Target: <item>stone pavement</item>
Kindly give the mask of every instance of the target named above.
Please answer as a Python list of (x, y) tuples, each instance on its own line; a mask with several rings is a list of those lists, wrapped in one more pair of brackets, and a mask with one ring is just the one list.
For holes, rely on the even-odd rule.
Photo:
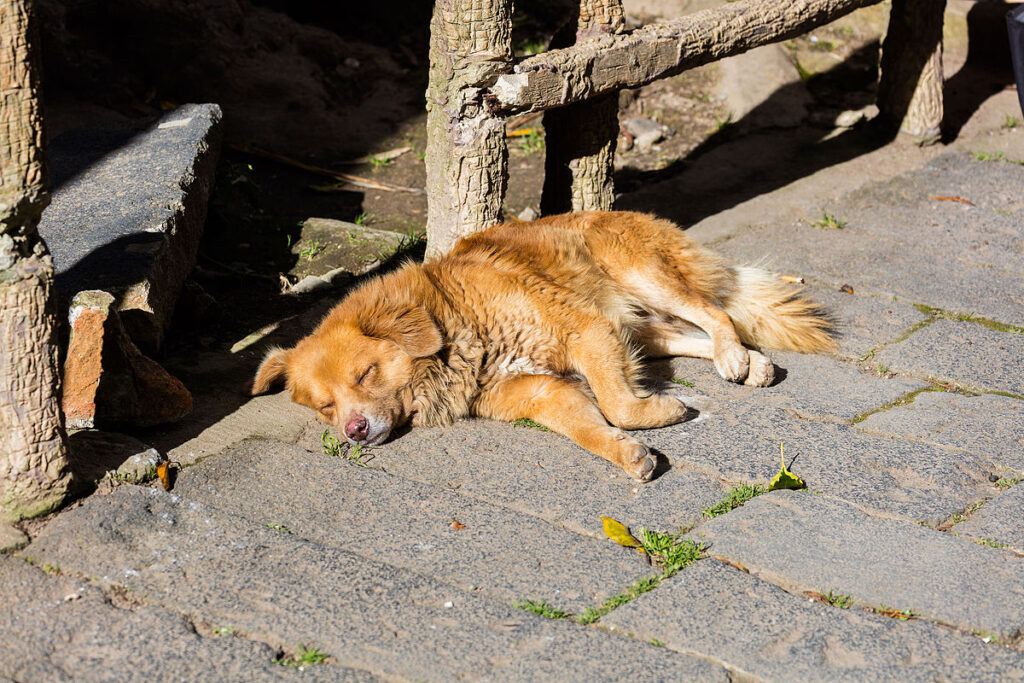
[[(448, 429), (414, 429), (354, 461), (325, 450), (322, 426), (281, 394), (252, 400), (202, 434), (168, 451), (183, 466), (170, 492), (158, 486), (108, 485), (35, 530), (30, 544), (0, 559), (0, 677), (24, 680), (168, 678), (238, 680), (307, 676), (327, 680), (1024, 680), (1024, 312), (1024, 131), (1006, 129), (980, 141), (983, 149), (947, 149), (891, 181), (856, 186), (821, 208), (846, 224), (832, 231), (792, 219), (739, 223), (726, 232), (713, 219), (689, 230), (728, 256), (807, 278), (810, 291), (833, 311), (844, 335), (837, 354), (814, 356), (773, 352), (779, 382), (763, 389), (727, 384), (705, 362), (687, 359), (652, 364), (651, 375), (694, 407), (691, 421), (641, 435), (665, 456), (661, 476), (645, 486), (551, 432), (500, 423), (465, 420)], [(600, 515), (679, 537), (703, 548), (702, 557), (674, 573), (605, 538)], [(704, 513), (743, 485), (765, 484), (779, 468), (780, 443), (808, 491), (772, 491), (718, 516)], [(766, 207), (785, 199), (777, 194), (755, 199)]]

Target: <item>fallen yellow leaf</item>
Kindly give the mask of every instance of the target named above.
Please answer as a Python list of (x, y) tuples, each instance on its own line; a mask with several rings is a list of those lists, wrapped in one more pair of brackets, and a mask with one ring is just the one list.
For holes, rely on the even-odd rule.
[(620, 522), (609, 517), (601, 516), (604, 531), (609, 538), (623, 546), (628, 547), (641, 547), (640, 541), (633, 537), (626, 526)]
[(771, 491), (779, 489), (799, 489), (806, 488), (805, 482), (799, 477), (793, 474), (786, 468), (784, 456), (784, 443), (780, 443), (780, 453), (782, 461), (781, 469), (770, 482), (767, 490)]

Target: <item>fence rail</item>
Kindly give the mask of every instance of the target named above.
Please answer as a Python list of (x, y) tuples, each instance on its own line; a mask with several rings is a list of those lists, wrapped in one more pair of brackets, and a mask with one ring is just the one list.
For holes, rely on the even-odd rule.
[[(427, 93), (428, 113), (427, 180), (428, 202), (428, 259), (446, 253), (459, 238), (500, 221), (508, 176), (504, 119), (511, 114), (543, 110), (547, 136), (544, 190), (541, 203), (543, 213), (612, 208), (614, 150), (618, 131), (616, 93), (760, 46), (793, 38), (881, 0), (743, 0), (625, 33), (621, 0), (581, 0), (575, 44), (514, 62), (511, 47), (511, 0), (436, 0), (431, 35), (431, 74)], [(942, 21), (946, 0), (893, 0), (887, 36), (883, 44), (878, 101), (881, 119), (897, 129), (924, 139), (937, 136), (942, 118)]]

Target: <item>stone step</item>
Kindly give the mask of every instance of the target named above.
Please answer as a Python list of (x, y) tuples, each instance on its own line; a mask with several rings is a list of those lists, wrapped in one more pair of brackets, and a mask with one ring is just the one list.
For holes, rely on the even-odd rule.
[(905, 439), (938, 445), (976, 454), (993, 463), (997, 474), (1024, 475), (1024, 400), (996, 395), (967, 396), (951, 392), (926, 392), (916, 396), (913, 402), (868, 416), (859, 426), (865, 432), (890, 435)]
[[(965, 152), (951, 151), (893, 181), (870, 184), (827, 206), (827, 211), (847, 224), (843, 229), (823, 229), (809, 224), (819, 217), (811, 214), (803, 221), (752, 226), (715, 245), (716, 249), (734, 260), (766, 264), (774, 270), (808, 276), (808, 280), (834, 287), (849, 283), (855, 292), (887, 293), (903, 300), (986, 317), (1006, 323), (1024, 325), (1024, 262), (1018, 228), (1024, 184), (1024, 168), (1012, 163), (978, 161)], [(971, 207), (956, 201), (934, 200), (933, 196), (961, 197), (978, 203)], [(970, 244), (962, 242), (969, 235)]]
[(215, 628), (233, 627), (243, 635), (269, 643), (319, 647), (339, 664), (385, 676), (415, 679), (565, 680), (565, 676), (598, 680), (727, 680), (726, 671), (711, 663), (568, 622), (545, 619), (404, 569), (279, 531), (162, 489), (122, 486), (106, 496), (95, 496), (53, 520), (26, 550), (39, 563), (58, 565), (63, 573), (94, 577), (98, 583), (127, 585), (131, 594), (153, 604), (203, 620)]
[(207, 200), (212, 187), (223, 129), (221, 109), (215, 104), (185, 104), (156, 119), (122, 125), (69, 131), (54, 138), (48, 149), (54, 191), (51, 204), (43, 213), (39, 230), (53, 254), (58, 292), (66, 302), (82, 290), (103, 290), (117, 296), (120, 314), (132, 340), (148, 353), (159, 346), (183, 284), (193, 266), (205, 220)]
[(1003, 544), (1024, 556), (1024, 486), (1019, 483), (988, 501), (965, 521), (955, 525), (950, 529), (952, 533), (986, 543)]
[(844, 609), (790, 594), (763, 580), (709, 558), (688, 567), (653, 592), (644, 595), (604, 617), (602, 623), (618, 632), (628, 632), (638, 639), (661, 641), (670, 650), (707, 657), (728, 667), (732, 673), (767, 681), (847, 681), (1024, 680), (1024, 654), (920, 620), (904, 621), (877, 615), (855, 607)]
[(259, 524), (279, 524), (300, 537), (414, 571), (512, 605), (524, 599), (541, 600), (575, 613), (596, 605), (653, 570), (638, 556), (607, 540), (595, 540), (552, 525), (537, 518), (469, 498), (455, 491), (409, 481), (339, 458), (265, 440), (249, 440), (183, 471), (173, 491), (184, 498), (248, 518)]
[[(401, 478), (455, 490), (461, 494), (534, 516), (585, 535), (604, 539), (601, 516), (609, 516), (630, 525), (672, 532), (699, 521), (701, 510), (720, 501), (729, 488), (716, 477), (681, 464), (642, 485), (610, 463), (586, 451), (559, 434), (497, 421), (466, 419), (446, 428), (415, 428), (374, 449), (374, 465)], [(323, 424), (313, 424), (297, 442), (310, 451), (319, 450)]]
[(777, 351), (765, 351), (776, 366), (777, 381), (770, 387), (751, 387), (722, 380), (710, 361), (690, 358), (678, 358), (671, 361), (672, 376), (692, 383), (696, 392), (737, 403), (788, 410), (806, 418), (848, 422), (862, 414), (929, 385), (922, 381), (910, 379), (885, 379), (874, 374), (868, 374), (853, 364), (822, 355)]
[[(0, 678), (17, 681), (182, 680), (207, 681), (240, 681), (279, 680), (288, 670), (272, 662), (278, 651), (264, 644), (240, 638), (200, 635), (186, 617), (157, 606), (133, 604), (128, 598), (120, 602), (85, 579), (65, 574), (52, 576), (22, 559), (0, 554), (0, 639), (4, 644), (0, 652)], [(366, 681), (375, 679), (369, 673), (338, 666), (334, 680)]]
[(936, 526), (992, 491), (989, 477), (993, 465), (979, 456), (954, 452), (947, 449), (890, 438), (866, 435), (847, 425), (798, 419), (786, 411), (751, 404), (723, 403), (702, 414), (703, 420), (644, 433), (642, 438), (683, 465), (714, 472), (728, 481), (766, 484), (779, 470), (781, 463), (780, 443), (785, 443), (786, 464), (805, 481), (811, 490), (850, 502), (867, 510)]
[(1021, 368), (1024, 357), (1024, 334), (997, 331), (981, 324), (940, 319), (913, 334), (905, 340), (889, 346), (877, 353), (877, 360), (897, 371), (910, 372), (920, 376), (931, 376), (970, 387), (1024, 395), (1024, 373)]
[(155, 120), (72, 130), (55, 137), (49, 148), (54, 190), (52, 202), (43, 213), (39, 229), (53, 256), (58, 296), (70, 324), (63, 407), (70, 428), (149, 426), (176, 421), (192, 410), (192, 397), (184, 386), (148, 356), (159, 349), (185, 281), (194, 266), (205, 221), (208, 198), (213, 185), (222, 132), (221, 111), (217, 105), (184, 105)]
[(1006, 551), (981, 546), (965, 539), (902, 521), (869, 516), (847, 503), (804, 492), (778, 491), (758, 497), (744, 506), (704, 524), (690, 533), (693, 540), (709, 544), (710, 556), (742, 567), (754, 575), (794, 592), (849, 594), (857, 605), (910, 611), (922, 619), (948, 625), (962, 631), (989, 634), (1005, 643), (1024, 644), (1024, 559)]

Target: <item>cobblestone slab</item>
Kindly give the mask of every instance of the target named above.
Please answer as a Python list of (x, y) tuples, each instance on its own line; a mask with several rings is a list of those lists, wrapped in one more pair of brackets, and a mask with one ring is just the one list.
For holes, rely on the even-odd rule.
[(967, 632), (985, 632), (1009, 642), (1024, 637), (1024, 559), (1003, 550), (984, 547), (967, 540), (902, 521), (870, 517), (846, 503), (803, 492), (778, 491), (757, 498), (738, 509), (699, 526), (691, 535), (700, 542), (710, 543), (710, 556), (743, 566), (754, 575), (791, 590), (849, 594), (859, 604), (909, 610), (923, 618), (950, 625)]
[(1024, 272), (1024, 238), (1020, 231), (1020, 213), (1024, 211), (1024, 168), (1017, 164), (978, 160), (971, 154), (955, 151), (940, 156), (921, 168), (887, 182), (870, 184), (850, 194), (841, 204), (856, 220), (855, 230), (917, 245), (932, 254), (934, 262), (942, 262), (952, 257), (974, 265)]
[(834, 317), (839, 344), (838, 355), (856, 360), (876, 346), (895, 341), (908, 329), (926, 317), (915, 308), (912, 302), (891, 294), (866, 292), (858, 289), (851, 294), (843, 291), (838, 288), (846, 282), (833, 286), (810, 284), (805, 291), (806, 295), (823, 306)]
[[(962, 152), (951, 152), (927, 166), (884, 183), (871, 184), (826, 208), (828, 212), (847, 224), (840, 230), (821, 229), (812, 225), (815, 215), (800, 223), (787, 222), (750, 228), (716, 245), (716, 249), (736, 260), (765, 263), (774, 270), (805, 275), (809, 280), (835, 287), (848, 283), (855, 292), (897, 295), (899, 299), (985, 316), (1009, 323), (1024, 324), (1024, 260), (1019, 233), (1019, 198), (1024, 192), (1024, 168), (1011, 164), (996, 164), (976, 161)], [(969, 185), (973, 207), (956, 201), (934, 200), (932, 196), (962, 196)], [(992, 173), (998, 174), (999, 181), (986, 189)]]
[(409, 571), (281, 532), (156, 488), (124, 486), (105, 496), (96, 496), (50, 522), (28, 550), (37, 561), (60, 565), (61, 570), (91, 576), (102, 583), (127, 584), (132, 594), (202, 619), (215, 627), (233, 626), (241, 633), (264, 641), (320, 647), (340, 664), (388, 676), (421, 679), (563, 680), (567, 677), (600, 680), (726, 680), (725, 671), (709, 663), (570, 623), (537, 617)]
[(1021, 367), (1024, 356), (1024, 335), (997, 331), (977, 323), (940, 319), (913, 334), (904, 341), (887, 347), (877, 354), (876, 359), (896, 371), (910, 372), (923, 376), (932, 376), (979, 388), (1024, 394), (1024, 372)]
[(1024, 473), (1024, 400), (994, 395), (968, 396), (950, 392), (926, 392), (916, 396), (912, 403), (871, 415), (858, 426), (865, 431), (894, 435), (903, 438), (955, 448), (977, 454), (1001, 468), (1007, 468), (1017, 473)]
[[(293, 677), (290, 671), (272, 662), (278, 652), (265, 645), (240, 638), (200, 636), (188, 619), (159, 607), (124, 604), (118, 607), (97, 586), (74, 576), (51, 576), (21, 559), (0, 555), (0, 640), (0, 678), (21, 681), (91, 681), (164, 680), (229, 681), (273, 680)], [(373, 680), (370, 674), (340, 667), (330, 667), (335, 680)]]
[(148, 352), (159, 346), (184, 282), (194, 264), (203, 227), (223, 130), (221, 109), (215, 104), (187, 104), (163, 115), (159, 119), (113, 127), (71, 130), (57, 137), (50, 146), (54, 186), (53, 203), (44, 211), (39, 229), (53, 253), (57, 288), (65, 302), (80, 291), (98, 289), (117, 295), (121, 317), (133, 341)]
[(992, 491), (988, 478), (992, 466), (977, 456), (895, 439), (866, 435), (846, 425), (797, 419), (783, 410), (724, 402), (704, 412), (697, 420), (668, 428), (647, 431), (642, 438), (669, 456), (673, 463), (706, 471), (731, 482), (767, 483), (780, 468), (780, 443), (784, 443), (787, 463), (813, 489), (879, 512), (936, 525)]
[(401, 567), (513, 604), (523, 599), (542, 600), (577, 613), (604, 600), (651, 571), (647, 563), (609, 542), (585, 537), (533, 517), (469, 498), (455, 491), (409, 481), (333, 457), (270, 441), (250, 440), (182, 472), (174, 491), (189, 501), (198, 501), (260, 522), (281, 525), (302, 537)]
[(764, 406), (788, 409), (806, 417), (831, 417), (846, 421), (878, 406), (883, 405), (927, 385), (922, 381), (907, 379), (886, 379), (864, 372), (855, 365), (824, 356), (770, 350), (769, 354), (776, 366), (776, 382), (770, 387), (750, 387), (725, 381), (717, 374), (711, 362), (689, 358), (672, 359), (671, 366), (674, 377), (692, 382), (697, 390), (715, 397)]
[(614, 630), (628, 632), (638, 639), (662, 641), (668, 649), (704, 656), (727, 664), (734, 673), (770, 680), (834, 681), (1024, 680), (1024, 654), (925, 622), (894, 620), (856, 608), (840, 609), (790, 594), (756, 577), (710, 559), (696, 563), (662, 585), (657, 591), (644, 595), (604, 617), (601, 622)]
[(1024, 554), (1024, 485), (1017, 484), (988, 502), (965, 521), (954, 526), (951, 531), (962, 536), (1004, 544), (1019, 553)]
[[(640, 484), (612, 464), (584, 450), (559, 434), (492, 421), (465, 419), (448, 428), (418, 428), (396, 436), (383, 446), (374, 449), (374, 464), (399, 477), (455, 490), (462, 494), (536, 516), (571, 530), (603, 539), (601, 515), (611, 516), (631, 526), (639, 525), (672, 532), (698, 521), (701, 510), (721, 499), (728, 489), (718, 478), (680, 463), (651, 483)], [(312, 425), (297, 443), (310, 450), (320, 449), (321, 424)]]

